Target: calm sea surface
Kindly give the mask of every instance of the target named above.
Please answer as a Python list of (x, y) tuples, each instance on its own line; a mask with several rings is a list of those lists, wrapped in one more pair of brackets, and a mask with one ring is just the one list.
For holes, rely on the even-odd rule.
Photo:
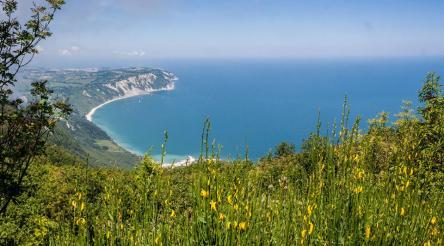
[(130, 98), (113, 102), (97, 110), (92, 120), (107, 132), (114, 140), (127, 149), (139, 153), (145, 153), (152, 147), (151, 154), (158, 157), (163, 139), (163, 131), (168, 129), (169, 137), (167, 145), (168, 161), (178, 160), (188, 155), (198, 156), (204, 119), (209, 116), (212, 123), (211, 138), (223, 146), (222, 157), (229, 158), (243, 157), (247, 144), (249, 149), (249, 156), (253, 159), (266, 155), (269, 150), (282, 141), (293, 142), (299, 148), (302, 141), (315, 128), (318, 110), (320, 111), (325, 133), (334, 119), (340, 119), (342, 105), (345, 94), (349, 97), (352, 118), (361, 115), (364, 128), (368, 119), (374, 117), (378, 112), (385, 111), (393, 114), (399, 112), (402, 100), (410, 100), (416, 104), (416, 94), (422, 83), (427, 72), (434, 71), (444, 74), (444, 59), (432, 58), (409, 59), (319, 60), (227, 61), (201, 60), (170, 62), (155, 66), (174, 72), (179, 78), (174, 91)]

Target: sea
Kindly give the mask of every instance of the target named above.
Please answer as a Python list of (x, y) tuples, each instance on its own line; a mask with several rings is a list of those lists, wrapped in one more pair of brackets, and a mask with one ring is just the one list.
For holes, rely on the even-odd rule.
[(240, 59), (200, 59), (169, 61), (154, 63), (146, 63), (147, 67), (161, 68), (172, 72), (179, 78), (173, 91), (163, 92), (115, 101), (99, 108), (93, 116), (93, 122), (103, 129), (121, 146), (140, 155), (148, 154), (159, 160), (166, 130), (168, 134), (166, 145), (166, 162), (177, 162), (189, 156), (198, 157), (201, 151), (201, 139), (205, 119), (209, 119), (211, 123), (209, 135), (210, 149), (213, 142), (221, 148), (220, 157), (226, 159), (248, 158), (252, 160), (256, 160), (274, 151), (275, 146), (282, 142), (294, 143), (298, 150), (306, 138), (315, 130), (319, 113), (321, 122), (321, 134), (328, 134), (331, 130), (333, 123), (340, 121), (344, 98), (347, 97), (350, 108), (350, 125), (357, 116), (361, 117), (361, 128), (365, 130), (369, 120), (382, 111), (390, 113), (390, 121), (396, 120), (395, 114), (400, 112), (403, 100), (411, 101), (415, 110), (418, 106), (417, 93), (425, 79), (426, 73), (434, 71), (444, 75), (444, 58), (434, 57), (409, 58), (321, 59), (258, 59), (254, 60)]

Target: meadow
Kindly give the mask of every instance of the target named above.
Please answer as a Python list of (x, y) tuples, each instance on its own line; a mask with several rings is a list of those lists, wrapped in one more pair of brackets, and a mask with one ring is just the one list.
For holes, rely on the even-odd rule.
[[(4, 216), (0, 217), (0, 244), (61, 245), (312, 245), (368, 245), (385, 244), (408, 245), (443, 245), (444, 225), (444, 100), (438, 75), (429, 74), (419, 94), (420, 107), (416, 112), (407, 101), (394, 121), (389, 122), (387, 113), (382, 113), (370, 121), (368, 130), (362, 130), (360, 119), (349, 119), (350, 107), (345, 99), (341, 121), (324, 126), (320, 121), (297, 152), (292, 144), (284, 143), (277, 146), (275, 151), (255, 162), (249, 160), (248, 149), (243, 157), (235, 160), (223, 160), (219, 158), (220, 146), (211, 139), (211, 125), (209, 120), (205, 121), (201, 144), (200, 157), (196, 163), (185, 167), (164, 167), (147, 154), (139, 165), (131, 170), (89, 167), (88, 163), (65, 157), (62, 151), (53, 151), (37, 159), (27, 181), (29, 191), (17, 199)], [(168, 149), (167, 133), (161, 149), (164, 156)]]

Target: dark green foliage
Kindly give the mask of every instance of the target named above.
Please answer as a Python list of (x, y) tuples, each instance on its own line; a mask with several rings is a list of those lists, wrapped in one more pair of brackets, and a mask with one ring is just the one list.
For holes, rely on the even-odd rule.
[(275, 154), (276, 157), (282, 157), (291, 155), (295, 153), (295, 145), (290, 143), (284, 142), (282, 142), (276, 147)]
[(423, 86), (419, 93), (419, 99), (423, 104), (419, 110), (424, 121), (419, 123), (418, 122), (419, 138), (418, 151), (424, 159), (425, 163), (418, 163), (421, 165), (425, 165), (430, 169), (444, 171), (444, 96), (441, 89), (442, 86), (439, 81), (440, 77), (434, 73), (429, 73)]
[(439, 82), (440, 78), (436, 73), (432, 72), (427, 74), (426, 80), (421, 89), (419, 92), (418, 97), (420, 101), (420, 102), (425, 103), (430, 102), (435, 99), (442, 96), (441, 90), (441, 86)]
[(71, 108), (63, 101), (55, 101), (50, 98), (52, 93), (47, 87), (47, 81), (32, 82), (30, 94), (32, 98), (26, 103), (21, 99), (13, 97), (13, 90), (16, 80), (16, 75), (22, 67), (28, 64), (37, 52), (36, 46), (42, 40), (50, 36), (48, 26), (53, 18), (55, 11), (59, 9), (63, 2), (58, 0), (47, 1), (47, 6), (40, 5), (34, 5), (30, 19), (24, 25), (18, 21), (15, 15), (18, 3), (14, 0), (6, 0), (0, 2), (2, 9), (2, 18), (4, 18), (0, 23), (0, 57), (2, 61), (0, 65), (0, 214), (5, 213), (8, 205), (26, 189), (22, 184), (34, 157), (44, 153), (47, 134), (53, 130), (58, 119), (66, 116), (71, 112)]

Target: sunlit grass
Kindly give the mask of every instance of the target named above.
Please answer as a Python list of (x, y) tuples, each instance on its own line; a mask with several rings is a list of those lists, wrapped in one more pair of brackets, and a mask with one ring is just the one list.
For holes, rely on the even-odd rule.
[[(91, 194), (79, 187), (70, 202), (72, 209), (72, 221), (62, 225), (61, 230), (52, 231), (49, 237), (54, 244), (72, 242), (81, 244), (142, 245), (175, 245), (179, 244), (230, 245), (271, 244), (281, 245), (334, 244), (388, 244), (431, 245), (442, 244), (443, 232), (444, 202), (441, 182), (437, 186), (429, 185), (429, 181), (437, 178), (442, 181), (442, 173), (430, 173), (408, 164), (414, 159), (411, 154), (398, 150), (399, 146), (388, 146), (388, 156), (398, 164), (383, 171), (376, 172), (370, 158), (373, 153), (368, 151), (375, 136), (358, 133), (358, 120), (350, 130), (344, 127), (339, 131), (337, 140), (313, 135), (313, 143), (305, 154), (280, 157), (265, 158), (256, 165), (246, 159), (228, 162), (216, 158), (217, 153), (206, 152), (208, 140), (205, 133), (202, 141), (204, 153), (198, 162), (191, 166), (168, 169), (163, 168), (147, 155), (135, 172), (122, 172), (118, 175), (104, 176), (103, 190), (95, 195), (93, 203), (88, 203), (86, 197)], [(308, 169), (301, 167), (302, 158), (307, 158), (312, 166)]]

